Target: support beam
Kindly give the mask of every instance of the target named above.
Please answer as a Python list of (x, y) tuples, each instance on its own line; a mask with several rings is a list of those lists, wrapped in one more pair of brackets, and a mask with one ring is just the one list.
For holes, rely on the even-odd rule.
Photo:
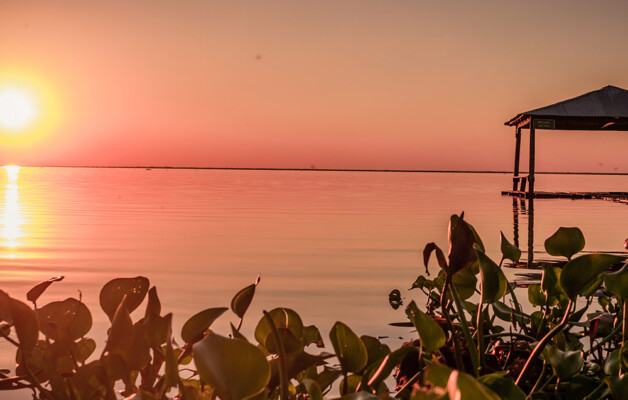
[(529, 163), (529, 175), (528, 179), (529, 189), (528, 188), (529, 193), (529, 197), (531, 200), (534, 196), (534, 190), (535, 176), (534, 178), (535, 170), (535, 136), (534, 119), (530, 119), (530, 140)]
[(513, 173), (513, 191), (517, 190), (519, 170), (520, 158), (521, 136), (521, 128), (515, 127), (515, 137), (516, 141), (515, 146), (514, 172)]
[(528, 268), (532, 268), (534, 260), (534, 198), (530, 198), (528, 201), (528, 256), (527, 258)]

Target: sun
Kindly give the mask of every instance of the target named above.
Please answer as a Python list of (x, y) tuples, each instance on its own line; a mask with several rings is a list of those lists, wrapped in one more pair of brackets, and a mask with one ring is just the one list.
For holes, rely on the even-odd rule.
[(35, 122), (37, 115), (37, 109), (34, 97), (29, 91), (23, 88), (11, 86), (0, 87), (0, 127), (10, 131), (18, 131), (27, 128)]

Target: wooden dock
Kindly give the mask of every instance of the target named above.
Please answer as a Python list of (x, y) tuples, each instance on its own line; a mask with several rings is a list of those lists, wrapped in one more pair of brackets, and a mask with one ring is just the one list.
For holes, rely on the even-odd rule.
[[(572, 199), (598, 199), (611, 201), (628, 204), (628, 192), (574, 192), (558, 191), (554, 192), (538, 191), (534, 191), (534, 198), (541, 199), (557, 198)], [(510, 190), (506, 191), (501, 191), (502, 195), (506, 195), (521, 198), (530, 199), (530, 191)]]

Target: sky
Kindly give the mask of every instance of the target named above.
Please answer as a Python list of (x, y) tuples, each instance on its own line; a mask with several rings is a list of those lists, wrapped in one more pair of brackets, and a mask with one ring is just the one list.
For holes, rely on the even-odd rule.
[[(517, 114), (610, 85), (628, 88), (628, 24), (628, 1), (423, 1), (419, 0), (215, 1), (121, 1), (0, 0), (0, 86), (20, 87), (32, 95), (37, 111), (33, 123), (18, 132), (0, 127), (0, 164), (43, 165), (236, 167), (479, 170), (511, 170), (513, 162), (514, 130), (503, 123)], [(628, 172), (628, 135), (620, 133), (544, 132), (537, 134), (537, 171)]]

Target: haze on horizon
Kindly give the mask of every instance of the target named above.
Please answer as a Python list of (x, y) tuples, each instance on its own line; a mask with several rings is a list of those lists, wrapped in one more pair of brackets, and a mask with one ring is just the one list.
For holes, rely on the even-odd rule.
[[(611, 85), (628, 88), (628, 24), (628, 3), (621, 1), (422, 1), (399, 0), (394, 2), (359, 0), (302, 2), (288, 1), (120, 1), (95, 2), (50, 0), (45, 2), (0, 2), (0, 85), (9, 82), (36, 82), (42, 112), (52, 115), (19, 138), (17, 133), (0, 131), (0, 164), (49, 165), (250, 167), (487, 170), (509, 170), (512, 165), (514, 134), (502, 124), (515, 114)], [(628, 172), (628, 136), (623, 133), (543, 132), (537, 136), (537, 170), (609, 172)]]

